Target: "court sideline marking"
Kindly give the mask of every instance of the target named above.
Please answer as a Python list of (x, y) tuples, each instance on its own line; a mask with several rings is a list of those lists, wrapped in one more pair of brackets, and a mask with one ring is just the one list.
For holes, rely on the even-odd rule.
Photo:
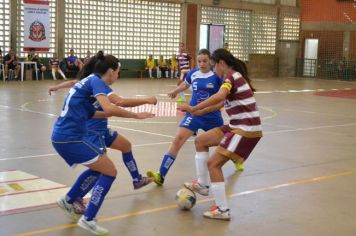
[[(259, 188), (231, 194), (228, 195), (228, 198), (232, 198), (245, 195), (262, 192), (269, 191), (292, 186), (311, 183), (315, 182), (319, 182), (325, 180), (333, 179), (338, 177), (356, 175), (356, 170), (348, 170), (350, 171), (339, 172), (334, 174), (315, 177), (311, 178), (292, 181), (286, 183), (264, 187)], [(149, 214), (168, 210), (178, 208), (174, 203), (170, 205), (162, 206), (163, 207), (154, 208), (146, 210), (139, 211), (126, 213), (127, 214), (116, 215), (109, 217), (103, 217), (97, 220), (100, 222), (109, 222), (137, 216)], [(78, 227), (76, 224), (65, 224), (67, 225), (62, 225), (48, 228), (44, 229), (21, 233), (14, 236), (28, 236), (40, 234), (49, 233), (66, 229)], [(210, 198), (197, 201), (197, 204), (200, 204), (213, 201), (213, 199)]]
[[(334, 125), (324, 126), (320, 126), (304, 128), (289, 129), (273, 131), (268, 131), (262, 132), (266, 135), (276, 134), (292, 132), (307, 131), (321, 129), (333, 128), (338, 127), (356, 126), (356, 123), (351, 123), (347, 124)], [(40, 157), (53, 156), (58, 154), (52, 153), (49, 154), (37, 155), (27, 156), (8, 158), (4, 158), (0, 159), (0, 161), (8, 161), (20, 159), (24, 159)], [(141, 144), (133, 145), (133, 147), (140, 147), (157, 145), (166, 144), (170, 144), (171, 142), (172, 141), (169, 141), (165, 142), (161, 142), (153, 143)], [(136, 130), (132, 129), (128, 129), (132, 131), (142, 132), (146, 132), (147, 131)], [(161, 134), (156, 134), (162, 136), (172, 137), (174, 136), (170, 136)], [(192, 142), (192, 138), (191, 140), (187, 140), (188, 142)]]

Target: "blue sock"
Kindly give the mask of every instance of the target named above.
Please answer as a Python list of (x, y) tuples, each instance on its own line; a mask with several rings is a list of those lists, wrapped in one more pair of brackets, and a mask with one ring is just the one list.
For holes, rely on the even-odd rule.
[(164, 178), (166, 175), (171, 166), (175, 160), (175, 156), (169, 153), (166, 153), (164, 156), (163, 160), (161, 164), (160, 169), (159, 171), (162, 177)]
[(131, 175), (134, 182), (141, 180), (142, 176), (140, 174), (138, 170), (137, 165), (133, 156), (133, 155), (131, 151), (126, 153), (122, 153), (124, 163), (129, 171)]
[(100, 175), (100, 173), (92, 170), (91, 169), (87, 169), (79, 176), (69, 191), (66, 196), (66, 201), (71, 204), (78, 198), (82, 198), (90, 191)]
[(86, 210), (85, 213), (85, 218), (88, 222), (94, 219), (103, 202), (106, 195), (110, 189), (112, 184), (114, 181), (116, 177), (109, 176), (105, 175), (101, 175), (98, 179), (93, 189), (91, 197)]

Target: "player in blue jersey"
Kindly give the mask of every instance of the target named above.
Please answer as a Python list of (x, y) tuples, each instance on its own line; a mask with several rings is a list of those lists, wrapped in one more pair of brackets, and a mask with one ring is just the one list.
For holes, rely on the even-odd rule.
[[(141, 175), (139, 171), (135, 160), (132, 153), (132, 144), (124, 136), (117, 134), (119, 133), (108, 128), (108, 118), (103, 118), (101, 119), (90, 119), (87, 123), (88, 134), (90, 139), (94, 142), (103, 143), (107, 147), (121, 151), (124, 163), (129, 171), (133, 181), (133, 186), (135, 190), (145, 186), (153, 181), (152, 179)], [(71, 88), (75, 83), (91, 74), (93, 70), (94, 66), (97, 61), (97, 57), (104, 53), (100, 50), (97, 55), (90, 58), (88, 62), (84, 65), (83, 69), (79, 72), (78, 79), (62, 83), (49, 88), (49, 93), (51, 96), (51, 92), (57, 91), (64, 88)], [(132, 107), (147, 104), (152, 104), (156, 105), (157, 101), (156, 97), (150, 97), (146, 99), (126, 99), (119, 96), (112, 92), (108, 97), (111, 103), (123, 107)], [(80, 199), (74, 204), (82, 209), (86, 207), (83, 204), (82, 199)], [(103, 111), (97, 101), (93, 104), (97, 111)], [(99, 139), (96, 137), (102, 137)]]
[[(201, 115), (197, 112), (194, 116), (190, 113), (186, 113), (178, 128), (177, 133), (167, 153), (163, 157), (159, 171), (159, 172), (148, 171), (147, 175), (152, 178), (157, 185), (162, 185), (169, 169), (175, 160), (180, 149), (187, 140), (190, 137), (200, 129), (207, 131), (214, 128), (219, 127), (224, 123), (219, 108), (223, 106), (223, 102), (213, 107), (210, 107), (205, 110), (201, 110)], [(174, 98), (181, 92), (187, 89), (191, 86), (192, 88), (192, 97), (189, 105), (196, 105), (205, 100), (217, 92), (218, 92), (222, 82), (221, 78), (211, 70), (210, 59), (210, 52), (205, 49), (201, 49), (198, 53), (197, 59), (199, 68), (196, 68), (190, 71), (185, 79), (185, 83), (182, 83), (179, 87), (168, 93), (169, 97)], [(196, 153), (196, 159), (199, 160), (199, 153)]]
[[(78, 221), (79, 226), (97, 235), (104, 235), (108, 234), (108, 230), (97, 225), (95, 219), (104, 199), (116, 177), (117, 171), (114, 165), (105, 152), (105, 146), (101, 146), (89, 139), (87, 135), (88, 130), (86, 124), (89, 119), (94, 118), (105, 118), (111, 116), (117, 116), (141, 119), (153, 117), (153, 114), (144, 112), (140, 113), (134, 113), (120, 108), (112, 104), (107, 96), (113, 91), (109, 86), (117, 80), (119, 70), (118, 59), (111, 55), (101, 55), (96, 63), (94, 67), (94, 73), (74, 85), (67, 94), (61, 113), (54, 126), (52, 134), (52, 145), (58, 153), (69, 165), (73, 167), (78, 164), (88, 167), (78, 178), (67, 194), (58, 201), (59, 206), (68, 214), (77, 220), (77, 216), (73, 204), (77, 199), (84, 196), (92, 189), (92, 194), (86, 210), (83, 216)], [(96, 111), (93, 105), (96, 99), (104, 111)]]

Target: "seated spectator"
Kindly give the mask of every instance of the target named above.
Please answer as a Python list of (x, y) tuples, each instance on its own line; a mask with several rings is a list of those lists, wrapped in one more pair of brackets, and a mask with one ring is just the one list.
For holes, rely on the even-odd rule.
[(8, 79), (8, 72), (9, 70), (13, 70), (15, 73), (14, 79), (18, 79), (19, 72), (20, 70), (20, 66), (18, 62), (18, 59), (16, 55), (14, 50), (12, 49), (10, 49), (8, 54), (4, 56), (5, 72), (5, 79)]
[(62, 76), (64, 80), (68, 80), (67, 79), (65, 75), (61, 69), (60, 69), (59, 65), (59, 61), (57, 53), (53, 53), (53, 59), (52, 57), (49, 61), (49, 65), (51, 69), (52, 73), (53, 80), (57, 80), (56, 77), (56, 72), (57, 72)]
[(3, 59), (2, 50), (0, 48), (0, 64), (3, 64)]
[(42, 72), (42, 73), (46, 71), (46, 68), (42, 62), (41, 64), (41, 61), (39, 57), (36, 53), (34, 48), (32, 48), (27, 57), (28, 62), (29, 61), (36, 62), (37, 66), (38, 72)]
[(224, 49), (228, 51), (231, 51), (229, 49), (229, 45), (226, 41), (223, 46)]
[(161, 78), (162, 72), (165, 74), (165, 78), (168, 78), (168, 68), (166, 60), (164, 59), (162, 55), (160, 55), (160, 56), (157, 63), (158, 64), (157, 67), (157, 78)]
[(153, 78), (152, 73), (152, 69), (156, 68), (155, 67), (155, 59), (154, 61), (153, 57), (151, 53), (147, 59), (146, 58), (145, 65), (145, 69), (148, 70), (149, 74), (149, 78)]
[(88, 50), (86, 55), (87, 56), (83, 58), (83, 64), (86, 64), (87, 60), (88, 62), (91, 57), (91, 52)]
[(66, 58), (66, 64), (67, 70), (78, 71), (82, 69), (83, 65), (83, 63), (78, 57), (74, 56), (74, 51), (72, 48), (70, 51), (70, 56)]
[(174, 78), (178, 78), (178, 62), (175, 54), (173, 54), (169, 60), (169, 68), (171, 72), (171, 78), (176, 77)]

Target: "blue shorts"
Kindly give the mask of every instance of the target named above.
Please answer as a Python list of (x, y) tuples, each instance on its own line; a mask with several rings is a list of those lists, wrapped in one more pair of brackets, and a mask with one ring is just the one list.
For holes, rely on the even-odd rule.
[(52, 144), (55, 149), (62, 158), (66, 161), (69, 166), (74, 166), (77, 164), (89, 164), (93, 163), (98, 160), (99, 157), (104, 154), (105, 150), (105, 146), (100, 145), (100, 143), (95, 143), (91, 141), (93, 137), (87, 138), (89, 137), (85, 137), (81, 140), (77, 141), (53, 141), (52, 139)]
[(103, 145), (106, 147), (110, 147), (115, 140), (118, 136), (118, 132), (113, 130), (109, 128), (108, 128), (104, 131), (95, 131), (89, 130), (88, 133), (89, 134), (88, 137), (93, 143), (97, 143), (99, 145)]
[(211, 129), (219, 127), (223, 125), (223, 121), (222, 117), (211, 118), (210, 116), (209, 118), (202, 116), (192, 116), (188, 113), (187, 113), (181, 122), (179, 126), (190, 130), (194, 133), (195, 133), (200, 129), (207, 131)]

